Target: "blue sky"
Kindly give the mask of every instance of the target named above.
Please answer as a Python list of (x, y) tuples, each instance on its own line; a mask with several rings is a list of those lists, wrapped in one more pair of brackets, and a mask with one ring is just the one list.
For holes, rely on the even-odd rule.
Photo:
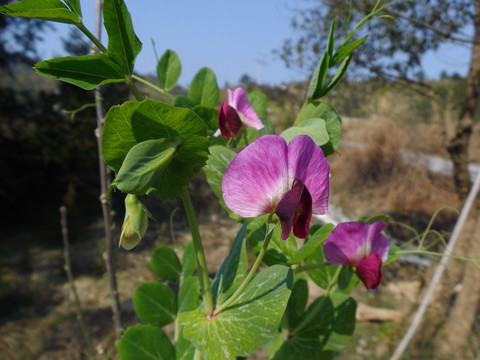
[[(210, 0), (206, 1), (190, 0), (125, 0), (132, 17), (135, 32), (142, 42), (143, 47), (135, 66), (135, 71), (141, 74), (155, 74), (156, 64), (151, 38), (155, 41), (157, 52), (159, 56), (167, 49), (172, 49), (178, 54), (182, 63), (182, 74), (178, 83), (186, 87), (199, 69), (204, 66), (210, 67), (216, 74), (219, 86), (237, 83), (241, 76), (246, 73), (259, 82), (274, 85), (297, 80), (303, 80), (308, 76), (298, 70), (287, 69), (279, 58), (271, 52), (275, 49), (279, 49), (285, 39), (293, 36), (290, 21), (293, 14), (292, 9), (298, 7), (299, 1), (291, 0)], [(434, 78), (444, 69), (449, 73), (457, 72), (464, 76), (468, 68), (469, 50), (447, 45), (423, 58), (427, 77)], [(64, 55), (59, 37), (65, 37), (69, 26), (60, 24), (55, 32), (49, 34), (40, 53), (43, 58)], [(95, 0), (81, 0), (84, 23), (93, 33), (94, 27), (94, 8)], [(104, 43), (106, 43), (105, 33), (102, 33)]]

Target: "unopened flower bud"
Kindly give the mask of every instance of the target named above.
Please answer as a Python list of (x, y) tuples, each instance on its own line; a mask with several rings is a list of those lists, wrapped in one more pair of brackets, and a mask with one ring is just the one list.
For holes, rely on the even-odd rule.
[(126, 210), (124, 222), (122, 226), (122, 232), (120, 238), (119, 246), (122, 246), (125, 250), (130, 250), (136, 246), (139, 243), (146, 231), (148, 223), (148, 212), (143, 204), (138, 199), (136, 195), (128, 194), (125, 199), (125, 208)]

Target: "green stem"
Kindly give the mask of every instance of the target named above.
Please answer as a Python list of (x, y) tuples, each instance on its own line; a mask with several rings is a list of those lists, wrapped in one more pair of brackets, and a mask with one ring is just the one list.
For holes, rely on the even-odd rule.
[(195, 349), (194, 357), (193, 360), (202, 360), (202, 355), (199, 349)]
[(157, 91), (166, 96), (173, 102), (174, 98), (172, 95), (165, 90), (140, 77), (136, 75), (132, 75), (132, 78), (153, 89)]
[(132, 80), (133, 75), (129, 76), (126, 76), (125, 81), (137, 101), (143, 101), (144, 99), (143, 95), (142, 95), (136, 87)]
[(76, 24), (77, 28), (89, 38), (93, 43), (101, 52), (105, 53), (107, 52), (107, 48), (98, 40), (96, 36), (89, 31), (83, 24), (84, 23), (78, 23), (80, 24)]
[(301, 266), (298, 267), (294, 269), (295, 274), (298, 274), (302, 272), (316, 269), (328, 266), (330, 266), (331, 265), (327, 262), (321, 262), (323, 263), (319, 263)]
[(210, 287), (210, 281), (209, 277), (202, 243), (193, 205), (186, 186), (182, 191), (182, 198), (187, 216), (191, 233), (197, 260), (198, 268), (200, 275), (200, 283), (203, 296), (204, 307), (207, 314), (211, 314), (213, 310), (213, 299)]
[(459, 256), (448, 254), (429, 251), (421, 250), (401, 250), (396, 253), (400, 255), (411, 254), (417, 254), (431, 256), (443, 257), (445, 256), (452, 259), (460, 260), (470, 262), (480, 268), (480, 265), (476, 259), (467, 257)]
[(214, 315), (218, 314), (233, 304), (243, 292), (243, 291), (252, 279), (256, 273), (262, 261), (267, 249), (275, 228), (275, 224), (274, 224), (269, 217), (269, 221), (267, 223), (267, 229), (264, 242), (262, 248), (259, 253), (255, 262), (247, 275), (241, 284), (230, 298), (222, 304), (218, 306), (215, 310)]
[(324, 303), (328, 297), (332, 289), (336, 283), (341, 271), (342, 267), (343, 266), (339, 266), (328, 286), (325, 292), (320, 301), (317, 302), (312, 310), (308, 314), (293, 331), (291, 335), (298, 335), (301, 331), (305, 329), (306, 326), (310, 324), (312, 320), (316, 317), (318, 313), (321, 309)]

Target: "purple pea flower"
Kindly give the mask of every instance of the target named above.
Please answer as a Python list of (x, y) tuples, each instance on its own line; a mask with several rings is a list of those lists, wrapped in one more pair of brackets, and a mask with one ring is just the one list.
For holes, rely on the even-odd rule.
[(386, 261), (388, 257), (389, 244), (387, 239), (381, 232), (388, 224), (382, 221), (371, 224), (360, 222), (339, 223), (324, 242), (324, 254), (327, 260), (330, 265), (352, 265), (356, 267), (355, 271), (364, 284), (367, 289), (373, 289), (377, 288), (381, 281), (382, 276), (381, 271), (382, 263)]
[(238, 154), (232, 161), (225, 172), (222, 183), (223, 197), (226, 204), (235, 214), (244, 217), (256, 217), (266, 214), (276, 213), (282, 226), (282, 239), (287, 239), (292, 229), (295, 236), (302, 238), (307, 238), (312, 214), (320, 215), (327, 213), (328, 207), (329, 185), (329, 174), (330, 166), (322, 151), (309, 136), (303, 135), (297, 136), (287, 145), (284, 139), (276, 135), (266, 135), (257, 139)]
[(238, 88), (233, 91), (227, 88), (228, 101), (222, 103), (218, 113), (218, 119), (219, 129), (213, 134), (216, 136), (222, 135), (230, 141), (234, 135), (236, 138), (242, 126), (246, 128), (253, 128), (260, 131), (264, 126), (251, 104), (246, 93), (243, 88)]

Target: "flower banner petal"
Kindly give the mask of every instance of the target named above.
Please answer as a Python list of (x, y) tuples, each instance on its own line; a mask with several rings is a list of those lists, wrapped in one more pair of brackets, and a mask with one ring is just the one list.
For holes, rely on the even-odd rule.
[(228, 101), (229, 105), (233, 106), (243, 117), (243, 122), (245, 127), (254, 129), (259, 130), (263, 128), (264, 126), (254, 109), (250, 102), (246, 93), (243, 88), (238, 88), (233, 91), (227, 88), (228, 97)]

